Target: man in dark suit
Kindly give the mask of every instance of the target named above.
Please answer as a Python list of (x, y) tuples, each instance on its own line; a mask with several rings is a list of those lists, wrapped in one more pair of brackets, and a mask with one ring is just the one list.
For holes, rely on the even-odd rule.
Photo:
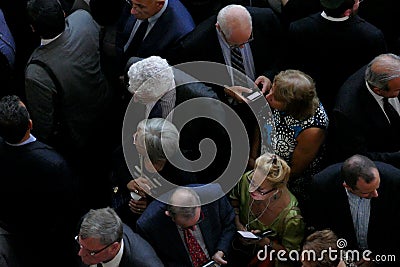
[(340, 87), (347, 78), (358, 69), (367, 63), (379, 54), (387, 52), (385, 40), (383, 34), (380, 30), (357, 15), (359, 0), (320, 0), (323, 11), (298, 20), (291, 23), (289, 27), (286, 44), (284, 65), (285, 69), (298, 69), (310, 75), (315, 81), (318, 95), (328, 114), (331, 115), (335, 97)]
[[(142, 215), (137, 222), (137, 231), (141, 235), (152, 245), (163, 262), (167, 266), (201, 266), (208, 261), (212, 259), (219, 264), (227, 264), (226, 256), (228, 255), (233, 237), (235, 233), (234, 218), (234, 214), (233, 210), (218, 184), (207, 184), (209, 185), (189, 188), (179, 188), (160, 198), (164, 201), (155, 200), (151, 203)], [(192, 246), (187, 235), (193, 235), (201, 249), (202, 258), (197, 261), (193, 255), (189, 252)], [(173, 244), (174, 249), (170, 250)], [(169, 202), (168, 205), (163, 202)], [(200, 203), (209, 203), (203, 205)]]
[[(117, 53), (122, 61), (120, 65), (122, 71), (128, 59), (133, 56), (145, 58), (153, 55), (157, 55), (164, 58), (169, 58), (168, 56), (171, 50), (178, 42), (182, 38), (188, 33), (194, 29), (195, 25), (191, 16), (187, 10), (179, 0), (131, 0), (131, 5), (127, 4), (124, 8), (118, 26), (116, 38)], [(135, 40), (140, 31), (140, 25), (149, 22), (142, 37), (138, 40)]]
[[(400, 105), (398, 97), (400, 90), (400, 57), (393, 54), (382, 54), (374, 59), (366, 66), (362, 68), (350, 77), (343, 85), (338, 94), (335, 106), (333, 110), (333, 116), (332, 125), (329, 143), (329, 150), (334, 160), (340, 161), (356, 153), (368, 156), (370, 159), (385, 162), (399, 168), (400, 166), (400, 144), (399, 140), (400, 132), (398, 120), (399, 120)], [(391, 105), (397, 115), (391, 120), (387, 110), (385, 110), (385, 100)]]
[[(371, 258), (378, 254), (391, 255), (397, 253), (399, 233), (397, 229), (397, 222), (392, 218), (398, 218), (400, 210), (398, 205), (399, 201), (400, 179), (400, 170), (382, 162), (373, 162), (363, 155), (354, 155), (342, 163), (338, 163), (328, 167), (313, 178), (312, 202), (313, 210), (310, 223), (318, 229), (331, 228), (340, 238), (344, 238), (347, 242), (347, 246), (342, 249), (370, 250), (373, 254), (366, 254)], [(370, 266), (371, 262), (364, 262), (365, 266)]]
[(80, 226), (79, 234), (75, 238), (79, 246), (79, 250), (78, 254), (83, 262), (82, 266), (92, 265), (126, 267), (136, 266), (145, 267), (162, 267), (163, 265), (151, 246), (147, 242), (121, 221), (121, 220), (113, 209), (109, 207), (95, 210), (91, 210), (84, 216)]
[[(0, 101), (0, 167), (1, 171), (0, 186), (0, 219), (4, 224), (4, 229), (13, 234), (26, 257), (28, 266), (50, 266), (62, 256), (63, 261), (58, 263), (64, 266), (73, 266), (74, 246), (73, 240), (74, 226), (80, 217), (77, 195), (76, 177), (72, 173), (63, 157), (50, 147), (38, 141), (30, 132), (33, 126), (26, 108), (17, 96), (5, 96)], [(36, 256), (43, 252), (43, 248), (46, 248), (46, 254), (47, 263)], [(48, 239), (52, 239), (52, 246), (48, 245)]]
[[(233, 67), (231, 61), (232, 48), (239, 48), (243, 61), (245, 73), (253, 82), (258, 77), (263, 75), (272, 80), (277, 71), (277, 62), (280, 56), (281, 38), (282, 31), (279, 20), (272, 10), (268, 8), (245, 7), (238, 5), (229, 5), (220, 10), (217, 16), (213, 16), (198, 25), (195, 30), (188, 34), (180, 44), (179, 50), (177, 52), (177, 57), (172, 60), (172, 63), (180, 63), (194, 61), (206, 61), (219, 63)], [(263, 86), (263, 92), (270, 87), (270, 81)]]

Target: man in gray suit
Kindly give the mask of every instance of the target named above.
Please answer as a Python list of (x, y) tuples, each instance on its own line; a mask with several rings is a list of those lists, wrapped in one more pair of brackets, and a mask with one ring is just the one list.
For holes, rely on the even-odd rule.
[(113, 209), (109, 208), (101, 208), (103, 209), (90, 210), (84, 217), (80, 226), (79, 234), (75, 238), (80, 248), (78, 254), (84, 264), (82, 266), (102, 264), (107, 262), (107, 266), (130, 267), (136, 266), (145, 267), (155, 267), (164, 266), (151, 246), (142, 238), (131, 230), (127, 225), (123, 224), (121, 220)]
[[(69, 160), (82, 178), (82, 199), (84, 203), (89, 201), (84, 212), (93, 207), (102, 207), (107, 204), (99, 196), (107, 194), (107, 177), (103, 174), (107, 173), (107, 151), (111, 151), (112, 142), (113, 138), (102, 138), (114, 134), (114, 129), (119, 129), (111, 124), (112, 110), (112, 95), (100, 67), (99, 42), (99, 26), (93, 19), (90, 13), (82, 9), (76, 10), (65, 19), (63, 10), (58, 0), (30, 0), (27, 5), (27, 10), (33, 30), (41, 37), (41, 46), (35, 49), (28, 63), (25, 74), (25, 84), (27, 107), (35, 123), (35, 128), (33, 132), (38, 139), (52, 146)], [(40, 62), (44, 63), (49, 70), (44, 67)], [(97, 194), (89, 195), (90, 191)]]

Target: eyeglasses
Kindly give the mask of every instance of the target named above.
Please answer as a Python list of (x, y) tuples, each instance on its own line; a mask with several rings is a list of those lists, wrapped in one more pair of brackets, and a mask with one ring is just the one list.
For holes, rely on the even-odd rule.
[(240, 44), (233, 44), (233, 45), (229, 43), (226, 37), (226, 36), (222, 30), (221, 28), (220, 31), (226, 43), (229, 45), (230, 49), (240, 48), (241, 47), (254, 40), (253, 33), (252, 31), (251, 34), (248, 40), (247, 41)]
[(101, 249), (96, 251), (92, 251), (85, 248), (80, 244), (79, 239), (79, 235), (77, 235), (76, 237), (75, 235), (75, 240), (78, 244), (80, 248), (80, 249), (84, 249), (84, 250), (88, 251), (88, 252), (90, 256), (94, 256), (100, 253), (109, 247), (117, 241), (115, 241), (113, 242)]

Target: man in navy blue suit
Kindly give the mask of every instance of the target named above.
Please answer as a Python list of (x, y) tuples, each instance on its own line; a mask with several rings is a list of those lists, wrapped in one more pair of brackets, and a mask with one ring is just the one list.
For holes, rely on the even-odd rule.
[[(128, 4), (125, 6), (118, 24), (118, 29), (116, 39), (117, 53), (122, 61), (120, 67), (124, 68), (128, 59), (133, 56), (145, 58), (150, 56), (155, 55), (168, 59), (168, 54), (181, 38), (194, 29), (195, 25), (191, 16), (187, 10), (179, 0), (127, 0)], [(142, 23), (148, 23), (146, 28), (144, 37), (141, 36), (138, 47), (132, 48), (135, 44), (135, 35), (139, 34)]]
[[(24, 253), (23, 261), (29, 266), (51, 266), (62, 257), (63, 262), (58, 262), (57, 265), (64, 266), (74, 266), (75, 245), (73, 241), (75, 226), (80, 217), (76, 176), (72, 173), (65, 159), (51, 147), (37, 140), (31, 133), (33, 125), (26, 107), (16, 95), (2, 97), (0, 101), (0, 167), (1, 171), (0, 178), (0, 220), (5, 230), (13, 234), (19, 249)], [(44, 252), (42, 248), (46, 248), (46, 260), (37, 256)], [(51, 238), (51, 245), (48, 244)]]
[[(200, 266), (209, 260), (213, 260), (219, 264), (227, 264), (226, 258), (229, 253), (231, 242), (235, 234), (234, 217), (235, 217), (233, 209), (218, 184), (210, 184), (202, 186), (188, 188), (186, 187), (179, 188), (170, 192), (165, 195), (169, 203), (168, 205), (158, 200), (151, 203), (142, 215), (137, 222), (137, 232), (152, 245), (157, 254), (166, 266)], [(185, 231), (189, 231), (196, 239), (202, 251), (205, 255), (201, 262), (196, 262), (189, 252), (191, 246), (187, 244)], [(216, 195), (222, 197), (208, 204), (200, 205), (210, 199), (215, 199)]]

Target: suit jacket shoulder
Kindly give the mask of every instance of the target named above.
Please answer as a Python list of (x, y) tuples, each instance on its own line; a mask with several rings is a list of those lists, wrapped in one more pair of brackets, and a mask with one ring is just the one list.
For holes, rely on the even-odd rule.
[(123, 236), (124, 244), (124, 252), (119, 267), (129, 267), (133, 266), (148, 267), (158, 267), (164, 266), (154, 250), (147, 241), (142, 238), (141, 236), (134, 232), (128, 226), (124, 224), (124, 238)]

